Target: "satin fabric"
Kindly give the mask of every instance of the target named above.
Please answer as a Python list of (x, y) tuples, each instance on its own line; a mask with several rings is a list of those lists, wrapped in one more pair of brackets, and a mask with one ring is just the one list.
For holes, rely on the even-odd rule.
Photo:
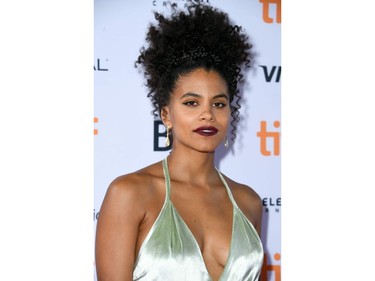
[[(157, 218), (145, 239), (140, 249), (135, 265), (133, 275), (133, 280), (152, 281), (212, 281), (204, 262), (199, 246), (190, 230), (178, 213), (174, 207), (170, 199), (170, 179), (166, 157), (163, 161), (163, 169), (166, 182), (166, 196), (164, 204)], [(219, 280), (220, 281), (258, 281), (263, 261), (263, 249), (261, 241), (255, 229), (251, 223), (244, 215), (238, 207), (225, 180), (219, 171), (217, 171), (226, 189), (233, 205), (233, 220), (231, 244), (227, 262)]]

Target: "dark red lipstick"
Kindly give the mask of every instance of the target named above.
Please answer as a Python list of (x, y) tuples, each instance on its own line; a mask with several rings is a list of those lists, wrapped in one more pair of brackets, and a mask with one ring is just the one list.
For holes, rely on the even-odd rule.
[(212, 126), (203, 126), (201, 127), (200, 127), (194, 130), (193, 132), (197, 133), (203, 136), (211, 136), (215, 135), (218, 131), (218, 129)]

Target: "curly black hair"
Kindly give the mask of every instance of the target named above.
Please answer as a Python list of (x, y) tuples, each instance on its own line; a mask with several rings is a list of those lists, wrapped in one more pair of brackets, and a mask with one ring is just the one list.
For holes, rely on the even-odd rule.
[(236, 137), (236, 124), (239, 120), (240, 98), (238, 85), (244, 83), (243, 69), (248, 69), (252, 60), (251, 45), (249, 38), (240, 26), (233, 24), (230, 20), (228, 14), (200, 1), (189, 1), (186, 10), (178, 10), (176, 4), (170, 4), (171, 10), (171, 15), (167, 17), (157, 12), (153, 12), (158, 25), (150, 24), (146, 37), (147, 46), (140, 49), (140, 54), (134, 65), (143, 67), (146, 84), (149, 90), (148, 95), (154, 107), (153, 114), (156, 119), (161, 113), (161, 109), (169, 103), (171, 93), (175, 87), (176, 81), (180, 75), (186, 74), (197, 68), (202, 67), (208, 70), (212, 69), (218, 72), (228, 84), (229, 96), (231, 107), (232, 142)]

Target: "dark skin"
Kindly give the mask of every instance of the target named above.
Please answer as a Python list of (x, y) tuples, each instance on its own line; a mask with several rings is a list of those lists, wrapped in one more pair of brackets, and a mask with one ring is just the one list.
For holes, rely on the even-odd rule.
[[(214, 150), (224, 141), (230, 118), (227, 84), (217, 72), (198, 69), (179, 78), (168, 105), (162, 109), (162, 121), (173, 130), (173, 147), (168, 159), (168, 163), (171, 180), (171, 199), (176, 209), (191, 231), (199, 246), (206, 266), (212, 280), (218, 280), (224, 268), (230, 249), (233, 215), (233, 207), (226, 190), (215, 169), (214, 162)], [(133, 173), (119, 177), (113, 181), (109, 187), (101, 208), (97, 226), (96, 245), (96, 262), (98, 281), (131, 281), (134, 264), (140, 248), (161, 210), (165, 199), (165, 181), (161, 161)], [(261, 199), (256, 192), (246, 185), (240, 184), (224, 176), (239, 207), (255, 228), (260, 236), (262, 213)], [(217, 127), (218, 133), (210, 137), (202, 136), (194, 132), (196, 128), (203, 125)]]

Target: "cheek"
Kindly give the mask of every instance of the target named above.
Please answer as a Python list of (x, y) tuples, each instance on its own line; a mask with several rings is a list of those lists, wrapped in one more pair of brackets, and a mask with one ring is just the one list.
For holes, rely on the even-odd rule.
[(194, 116), (191, 114), (186, 114), (183, 110), (178, 110), (170, 115), (170, 119), (174, 128), (185, 127), (192, 123), (194, 119)]
[(229, 111), (225, 118), (225, 122), (224, 120), (225, 123), (224, 128), (225, 126), (225, 131), (226, 131), (230, 128), (232, 119), (231, 112), (232, 111)]
[(226, 110), (217, 115), (217, 120), (224, 123), (228, 123), (229, 124), (232, 117), (231, 116), (231, 112), (229, 108), (228, 110)]

